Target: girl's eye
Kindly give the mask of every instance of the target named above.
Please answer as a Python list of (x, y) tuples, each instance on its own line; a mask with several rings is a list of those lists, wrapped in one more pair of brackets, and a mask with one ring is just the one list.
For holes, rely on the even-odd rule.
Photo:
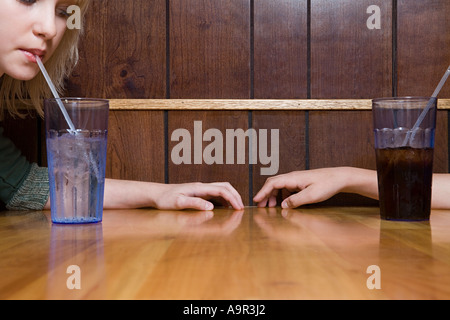
[(37, 1), (35, 0), (20, 0), (18, 1), (24, 4), (29, 5), (36, 3), (35, 2)]
[[(60, 17), (66, 18), (70, 17), (70, 15), (67, 11), (68, 7), (64, 6), (65, 7), (57, 8), (56, 11), (56, 15)], [(26, 5), (31, 5), (36, 3), (38, 1), (36, 0), (16, 0)]]
[(59, 8), (61, 9), (57, 9), (56, 12), (57, 15), (64, 18), (67, 18), (71, 15), (67, 12), (67, 8)]

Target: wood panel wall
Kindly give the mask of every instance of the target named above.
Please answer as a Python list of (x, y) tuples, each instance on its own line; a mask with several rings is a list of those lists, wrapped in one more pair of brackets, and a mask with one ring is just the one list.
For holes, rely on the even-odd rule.
[[(126, 0), (93, 0), (86, 22), (79, 64), (67, 83), (67, 96), (96, 97), (112, 99), (370, 99), (383, 96), (416, 95), (430, 95), (450, 63), (450, 2), (445, 0)], [(186, 128), (193, 135), (194, 121), (202, 121), (204, 129), (213, 128), (224, 130), (233, 128), (280, 129), (280, 173), (296, 170), (345, 165), (374, 168), (374, 160), (370, 110), (239, 110), (130, 110), (124, 109), (111, 110), (107, 171), (109, 177), (175, 183), (189, 181), (230, 181), (243, 195), (247, 204), (252, 204), (251, 198), (267, 177), (260, 174), (260, 164), (210, 165), (205, 164), (175, 165), (169, 155), (176, 143), (170, 139), (175, 129)], [(449, 111), (439, 111), (435, 171), (449, 172), (448, 123)], [(366, 11), (371, 4), (380, 7), (380, 29), (369, 29), (366, 22), (373, 14)], [(43, 159), (38, 143), (30, 142), (24, 146), (30, 159)], [(7, 123), (9, 136), (18, 137), (21, 131)], [(440, 93), (440, 98), (450, 98), (450, 84)], [(30, 134), (35, 136), (41, 124), (30, 126)]]

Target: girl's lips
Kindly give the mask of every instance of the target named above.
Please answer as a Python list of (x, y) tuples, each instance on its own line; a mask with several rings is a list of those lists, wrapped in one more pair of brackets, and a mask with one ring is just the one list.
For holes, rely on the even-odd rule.
[(28, 60), (29, 61), (33, 63), (37, 63), (35, 55), (38, 55), (40, 58), (42, 60), (44, 56), (44, 52), (43, 52), (40, 50), (27, 50), (21, 49), (25, 56)]

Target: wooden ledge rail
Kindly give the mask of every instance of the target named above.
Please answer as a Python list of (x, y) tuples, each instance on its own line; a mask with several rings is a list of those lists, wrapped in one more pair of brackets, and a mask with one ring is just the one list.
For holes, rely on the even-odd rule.
[[(110, 109), (113, 110), (205, 110), (253, 110), (257, 111), (270, 110), (366, 110), (371, 110), (371, 99), (301, 99), (279, 100), (235, 99), (110, 99)], [(438, 109), (450, 109), (450, 99), (438, 99)]]

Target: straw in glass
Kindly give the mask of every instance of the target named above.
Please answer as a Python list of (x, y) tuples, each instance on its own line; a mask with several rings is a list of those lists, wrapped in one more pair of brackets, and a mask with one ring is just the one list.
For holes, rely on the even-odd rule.
[(62, 103), (58, 93), (45, 68), (40, 58), (36, 54), (36, 60), (43, 75), (55, 98), (57, 103), (63, 114), (66, 121), (70, 128), (69, 132), (73, 134), (76, 132), (76, 129), (67, 112), (67, 111)]
[[(419, 127), (429, 110), (433, 105), (434, 100), (438, 95), (450, 74), (450, 66), (449, 66), (435, 90), (433, 94), (427, 104), (427, 105), (418, 118), (412, 129), (408, 131), (407, 135), (403, 143), (403, 146), (406, 146), (408, 144), (408, 140), (413, 137), (414, 137), (414, 131), (416, 131)], [(413, 135), (411, 138), (411, 134), (413, 134)]]
[[(39, 56), (35, 55), (37, 63), (38, 63), (40, 69), (43, 74), (45, 79), (46, 79), (47, 83), (51, 90), (56, 100), (58, 105), (62, 112), (66, 121), (69, 126), (69, 133), (73, 134), (77, 133), (76, 129), (68, 114), (66, 109), (62, 103), (61, 99), (58, 94), (56, 89), (43, 64)], [(91, 151), (88, 156), (87, 154), (88, 160), (91, 163), (97, 177), (99, 177), (99, 173)]]

